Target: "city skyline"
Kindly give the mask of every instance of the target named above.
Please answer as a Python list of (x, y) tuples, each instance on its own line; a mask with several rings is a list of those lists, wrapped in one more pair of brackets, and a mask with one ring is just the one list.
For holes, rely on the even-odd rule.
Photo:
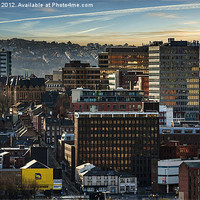
[[(118, 0), (100, 1), (95, 1), (89, 0), (83, 1), (81, 0), (77, 2), (65, 0), (49, 1), (43, 0), (27, 1), (23, 0), (14, 2), (9, 0), (10, 5), (6, 8), (2, 7), (5, 4), (1, 4), (0, 25), (1, 39), (17, 38), (52, 41), (62, 42), (66, 42), (70, 41), (74, 43), (85, 44), (92, 42), (95, 43), (106, 44), (114, 44), (114, 45), (127, 43), (131, 45), (142, 45), (142, 42), (146, 44), (152, 40), (161, 40), (165, 41), (170, 37), (174, 37), (178, 40), (200, 40), (200, 21), (198, 20), (200, 7), (200, 1), (194, 0), (178, 0), (174, 1), (170, 0), (149, 1), (145, 0), (135, 1), (131, 1), (127, 0), (122, 2)], [(72, 7), (63, 8), (57, 7), (52, 3), (67, 4), (87, 4), (88, 8)], [(30, 8), (29, 6), (35, 3), (39, 3), (45, 5), (41, 8)], [(26, 8), (18, 7), (19, 3), (23, 6), (26, 3), (30, 5)], [(51, 7), (45, 7), (48, 3)]]

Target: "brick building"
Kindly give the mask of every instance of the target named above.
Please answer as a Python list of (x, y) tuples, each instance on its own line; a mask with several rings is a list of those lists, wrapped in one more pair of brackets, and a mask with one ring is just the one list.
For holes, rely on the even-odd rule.
[(10, 156), (10, 165), (11, 169), (12, 167), (19, 168), (23, 166), (24, 166), (25, 162), (25, 155), (24, 157), (25, 153), (29, 150), (28, 149), (27, 147), (26, 149), (24, 145), (21, 145), (17, 148), (18, 147), (14, 148), (10, 147), (2, 148), (0, 149), (4, 152), (9, 152)]
[(42, 97), (42, 96), (45, 92), (45, 79), (43, 78), (37, 78), (37, 77), (32, 75), (28, 78), (14, 77), (8, 77), (7, 79), (6, 86), (6, 90), (9, 101), (9, 104), (13, 105), (19, 102), (32, 102), (41, 103)]
[(138, 91), (122, 89), (110, 90), (97, 90), (79, 89), (75, 89), (73, 90), (72, 91), (72, 96), (70, 104), (70, 110), (71, 112), (76, 111), (86, 111), (84, 112), (91, 111), (139, 111), (144, 110), (144, 106), (143, 102), (148, 102), (148, 97), (144, 95), (144, 91)]
[(62, 140), (58, 140), (57, 151), (56, 150), (57, 160), (61, 163), (62, 163), (64, 169), (67, 168), (66, 174), (67, 172), (69, 176), (72, 181), (76, 180), (75, 179), (75, 147), (72, 143), (71, 141), (65, 141), (61, 139)]
[(12, 130), (13, 126), (13, 116), (9, 114), (4, 114), (3, 116), (2, 114), (2, 118), (0, 115), (0, 129), (1, 131), (5, 131), (6, 132), (8, 130)]
[(46, 118), (44, 121), (45, 138), (45, 142), (48, 144), (51, 144), (55, 142), (56, 140), (56, 136), (60, 136), (60, 119), (56, 118)]
[(74, 133), (74, 124), (71, 120), (67, 119), (60, 120), (59, 118), (46, 118), (44, 121), (45, 138), (45, 142), (48, 144), (56, 144), (58, 138), (59, 139), (60, 139), (63, 132), (72, 133)]
[(200, 199), (200, 162), (184, 162), (180, 165), (179, 170), (179, 200), (196, 200)]
[[(152, 179), (152, 191), (155, 193), (177, 193), (178, 189), (178, 185), (179, 187), (181, 183), (182, 185), (182, 181), (179, 176), (180, 176), (180, 166), (183, 162), (186, 163), (200, 163), (200, 160), (198, 159), (169, 159), (165, 160), (159, 160), (158, 163), (156, 176)], [(187, 199), (188, 200), (191, 198)]]
[(167, 143), (171, 140), (179, 141), (181, 145), (185, 144), (190, 145), (196, 145), (200, 146), (200, 128), (198, 127), (160, 127), (159, 132), (160, 130), (159, 138), (161, 146), (162, 145), (169, 144)]
[(172, 159), (179, 158), (183, 159), (197, 157), (198, 153), (198, 149), (200, 149), (200, 145), (191, 145), (183, 144), (181, 145), (179, 141), (169, 141), (168, 144), (162, 145), (160, 146), (159, 157), (161, 159)]
[(108, 81), (107, 83), (103, 81), (102, 81), (100, 76), (101, 72), (99, 67), (91, 67), (89, 63), (82, 63), (79, 61), (70, 61), (70, 63), (66, 63), (64, 68), (62, 70), (62, 74), (63, 86), (67, 89), (85, 88), (94, 89), (100, 88), (104, 89), (108, 88)]

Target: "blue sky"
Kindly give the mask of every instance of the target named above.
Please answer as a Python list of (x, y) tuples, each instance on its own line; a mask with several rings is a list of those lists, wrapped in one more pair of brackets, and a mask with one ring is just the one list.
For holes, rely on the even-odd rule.
[[(70, 41), (74, 43), (86, 44), (90, 42), (105, 44), (123, 44), (125, 43), (139, 45), (154, 40), (160, 40), (167, 41), (167, 37), (174, 37), (178, 40), (200, 40), (200, 0), (100, 0), (70, 0), (7, 0), (7, 2), (14, 2), (16, 6), (20, 3), (41, 3), (45, 5), (50, 2), (51, 7), (35, 8), (28, 8), (10, 7), (6, 8), (0, 7), (0, 39), (13, 38), (19, 38), (52, 41), (65, 42)], [(92, 4), (94, 7), (82, 8), (74, 8), (70, 7), (66, 8), (52, 7), (53, 2), (57, 3)]]

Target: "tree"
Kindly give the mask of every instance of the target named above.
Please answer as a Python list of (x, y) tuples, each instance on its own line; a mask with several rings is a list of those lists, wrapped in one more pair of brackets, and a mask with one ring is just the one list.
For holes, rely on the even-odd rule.
[(38, 190), (39, 190), (39, 186), (35, 180), (26, 179), (28, 180), (23, 180), (20, 190), (22, 191), (23, 196), (27, 197), (31, 197), (29, 196), (34, 195), (34, 198), (35, 200), (35, 196)]
[[(22, 182), (24, 183), (16, 182), (18, 181), (13, 181), (13, 177), (9, 176), (1, 176), (0, 181), (0, 199), (15, 199), (20, 196), (21, 199), (29, 199), (33, 194), (35, 197), (36, 192), (38, 191), (39, 187), (36, 181), (26, 180)], [(21, 178), (20, 179), (21, 181)]]
[(17, 185), (10, 176), (5, 176), (7, 177), (1, 177), (0, 182), (0, 199), (14, 199), (17, 195), (18, 191), (18, 187)]

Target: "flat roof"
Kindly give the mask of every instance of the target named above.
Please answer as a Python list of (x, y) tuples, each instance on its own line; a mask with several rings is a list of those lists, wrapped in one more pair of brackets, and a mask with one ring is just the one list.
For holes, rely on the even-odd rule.
[(156, 112), (136, 112), (120, 111), (121, 112), (117, 111), (116, 112), (112, 111), (108, 112), (109, 111), (99, 111), (97, 112), (75, 112), (75, 117), (78, 118), (80, 117), (78, 116), (85, 115), (89, 115), (89, 117), (92, 115), (100, 115), (102, 117), (104, 115), (123, 115), (124, 118), (125, 116), (126, 115), (146, 115), (147, 118), (147, 115), (157, 115), (160, 113)]
[(188, 160), (174, 159), (170, 159), (168, 160), (162, 160), (158, 161), (158, 167), (166, 167), (173, 166), (177, 166), (177, 167), (184, 162), (186, 163), (189, 162), (200, 162), (200, 160)]
[(9, 150), (7, 151), (12, 150), (28, 150), (28, 148), (24, 148), (22, 149), (15, 147), (17, 148), (12, 148), (6, 147), (8, 148), (0, 148), (3, 150)]
[(187, 126), (189, 127), (160, 127), (160, 129), (170, 129), (168, 130), (173, 129), (200, 129), (200, 126), (196, 127), (191, 127)]

